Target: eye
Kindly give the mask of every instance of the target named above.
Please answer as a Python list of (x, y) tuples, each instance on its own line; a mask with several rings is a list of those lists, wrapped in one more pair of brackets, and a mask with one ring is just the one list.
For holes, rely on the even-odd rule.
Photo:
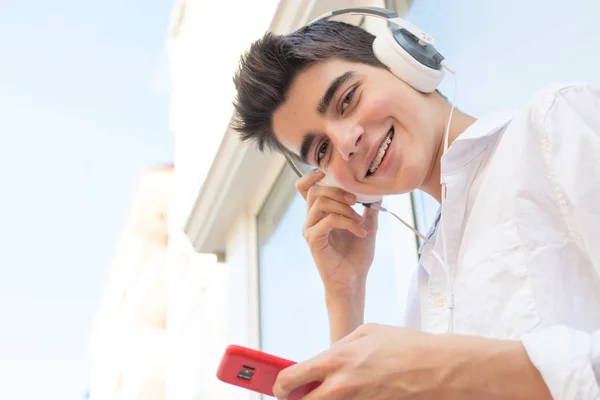
[(341, 106), (341, 113), (343, 114), (346, 109), (350, 104), (352, 101), (354, 94), (356, 90), (356, 87), (355, 87), (348, 92), (342, 101)]
[(317, 147), (317, 151), (316, 158), (317, 164), (321, 166), (324, 158), (327, 154), (328, 149), (329, 145), (329, 141), (330, 140), (326, 139)]

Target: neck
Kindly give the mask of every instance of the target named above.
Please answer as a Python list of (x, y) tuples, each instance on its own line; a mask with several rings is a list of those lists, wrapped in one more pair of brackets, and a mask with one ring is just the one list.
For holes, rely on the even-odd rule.
[[(432, 167), (427, 177), (419, 187), (419, 189), (427, 193), (441, 203), (441, 186), (440, 182), (441, 168), (441, 160), (444, 150), (444, 138), (448, 117), (452, 106), (443, 100), (443, 104), (440, 104), (440, 111), (443, 116), (440, 120), (437, 138), (437, 150)], [(477, 120), (477, 119), (460, 111), (455, 108), (453, 114), (448, 136), (448, 147), (452, 144), (455, 139)]]

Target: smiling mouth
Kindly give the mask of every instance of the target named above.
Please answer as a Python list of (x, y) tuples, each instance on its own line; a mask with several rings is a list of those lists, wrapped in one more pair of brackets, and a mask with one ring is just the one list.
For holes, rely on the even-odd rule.
[(379, 146), (377, 154), (369, 167), (366, 175), (367, 177), (373, 175), (381, 164), (387, 153), (388, 147), (391, 142), (394, 135), (394, 127), (392, 126), (388, 132), (385, 139)]

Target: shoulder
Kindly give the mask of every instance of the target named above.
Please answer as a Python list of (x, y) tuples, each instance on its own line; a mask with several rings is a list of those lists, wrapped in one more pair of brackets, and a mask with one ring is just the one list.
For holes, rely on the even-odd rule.
[(597, 157), (592, 153), (599, 154), (600, 150), (600, 85), (592, 83), (561, 83), (545, 86), (532, 95), (525, 105), (516, 111), (501, 139), (502, 147), (515, 158), (521, 158), (521, 162), (538, 165), (534, 169), (540, 171), (547, 170), (550, 164), (558, 163), (573, 164), (582, 162), (584, 158), (589, 160)]
[(600, 115), (600, 84), (584, 82), (573, 82), (571, 83), (557, 83), (543, 87), (535, 93), (526, 104), (523, 110), (522, 116), (526, 118), (531, 127), (535, 129), (546, 130), (552, 125), (560, 121), (564, 122), (574, 118), (592, 118), (598, 119)]

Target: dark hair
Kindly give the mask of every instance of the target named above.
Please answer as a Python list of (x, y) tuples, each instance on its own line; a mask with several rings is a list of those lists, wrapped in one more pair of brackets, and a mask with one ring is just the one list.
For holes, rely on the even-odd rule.
[(343, 22), (327, 21), (319, 21), (286, 35), (276, 35), (269, 32), (252, 44), (248, 52), (241, 57), (239, 68), (234, 77), (234, 82), (237, 94), (234, 104), (235, 114), (232, 126), (240, 135), (242, 141), (254, 141), (261, 152), (266, 149), (279, 151), (291, 155), (275, 137), (272, 126), (272, 116), (285, 100), (290, 86), (299, 72), (316, 62), (336, 58), (383, 68), (388, 68), (379, 61), (373, 53), (372, 46), (375, 36), (360, 28)]

